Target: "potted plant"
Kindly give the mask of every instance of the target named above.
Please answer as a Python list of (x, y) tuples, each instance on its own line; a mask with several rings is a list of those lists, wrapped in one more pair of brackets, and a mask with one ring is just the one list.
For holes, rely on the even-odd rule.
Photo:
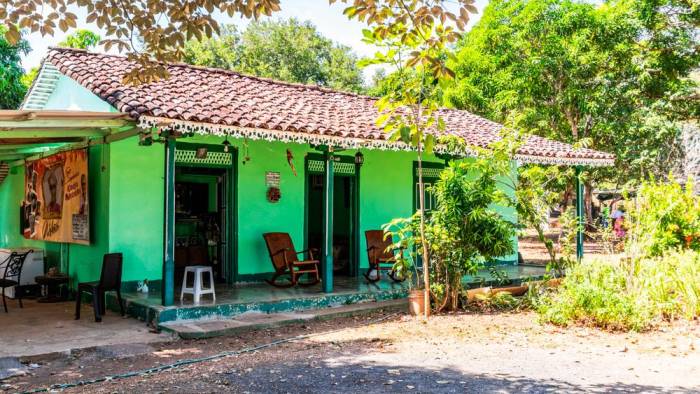
[(415, 216), (411, 218), (401, 218), (395, 219), (383, 226), (385, 237), (391, 237), (392, 243), (387, 249), (394, 252), (395, 262), (393, 268), (395, 277), (403, 279), (408, 286), (408, 310), (411, 315), (416, 316), (425, 315), (426, 308), (425, 299), (425, 290), (419, 278), (416, 261), (417, 263), (416, 245), (419, 245), (420, 240), (416, 239), (418, 233), (415, 228), (418, 224), (420, 219)]

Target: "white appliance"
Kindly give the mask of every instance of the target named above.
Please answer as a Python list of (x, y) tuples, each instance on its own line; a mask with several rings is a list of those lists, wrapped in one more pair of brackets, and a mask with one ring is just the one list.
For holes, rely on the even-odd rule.
[[(34, 277), (44, 275), (44, 251), (40, 249), (26, 248), (14, 248), (10, 249), (0, 249), (0, 278), (5, 274), (5, 263), (12, 252), (24, 253), (29, 250), (34, 250), (27, 257), (22, 268), (20, 286), (36, 284)], [(4, 290), (6, 297), (15, 298), (15, 287), (11, 287)]]

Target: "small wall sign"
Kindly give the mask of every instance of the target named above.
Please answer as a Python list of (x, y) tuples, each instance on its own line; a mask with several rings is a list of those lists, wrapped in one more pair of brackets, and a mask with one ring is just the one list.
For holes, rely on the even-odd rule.
[(278, 187), (279, 189), (280, 183), (280, 172), (271, 172), (267, 171), (265, 176), (266, 186), (271, 187)]
[(272, 203), (276, 203), (280, 200), (281, 196), (280, 185), (280, 172), (266, 172), (265, 177), (266, 185), (268, 189), (266, 195), (268, 201)]

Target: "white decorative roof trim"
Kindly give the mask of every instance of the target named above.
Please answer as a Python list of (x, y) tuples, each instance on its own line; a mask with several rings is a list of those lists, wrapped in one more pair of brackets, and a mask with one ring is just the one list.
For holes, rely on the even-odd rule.
[(20, 108), (24, 110), (40, 110), (45, 108), (47, 102), (54, 90), (61, 75), (62, 75), (58, 69), (49, 62), (43, 62), (38, 74), (24, 100)]
[[(228, 136), (232, 138), (248, 138), (254, 140), (277, 141), (288, 143), (293, 143), (317, 145), (330, 145), (345, 149), (358, 149), (362, 148), (374, 150), (407, 151), (415, 150), (412, 146), (400, 141), (394, 141), (312, 134), (303, 132), (293, 132), (233, 126), (148, 116), (141, 116), (138, 121), (138, 126), (143, 129), (160, 128), (167, 128), (182, 133), (192, 133), (204, 135)], [(554, 157), (517, 154), (514, 159), (519, 163), (528, 163), (552, 165), (578, 165), (595, 167), (610, 166), (614, 165), (614, 159), (601, 159)], [(436, 145), (433, 150), (437, 153), (450, 154), (465, 157), (475, 157), (474, 152), (468, 148), (459, 152), (450, 151), (445, 145)]]
[(520, 164), (532, 164), (555, 165), (598, 167), (609, 167), (615, 165), (615, 159), (576, 158), (559, 157), (537, 156), (533, 155), (515, 154), (515, 160)]

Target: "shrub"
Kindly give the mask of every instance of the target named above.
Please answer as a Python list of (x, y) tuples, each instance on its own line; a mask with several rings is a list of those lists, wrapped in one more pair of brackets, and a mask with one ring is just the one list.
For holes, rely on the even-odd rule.
[[(427, 220), (424, 235), (428, 245), (431, 281), (430, 290), (437, 311), (458, 309), (464, 275), (474, 275), (488, 262), (514, 252), (513, 238), (516, 234), (516, 224), (506, 219), (495, 207), (512, 208), (513, 201), (499, 186), (499, 181), (510, 174), (512, 167), (508, 159), (491, 159), (497, 152), (485, 157), (479, 157), (463, 161), (454, 161), (441, 173), (440, 178), (430, 189), (435, 196), (437, 203)], [(406, 250), (404, 254), (396, 253), (397, 262), (393, 268), (400, 274), (412, 272), (419, 257), (423, 260), (422, 249), (414, 247), (421, 244), (419, 225), (421, 217), (416, 214), (411, 218), (397, 218), (382, 227), (395, 243), (390, 248)]]
[(536, 300), (536, 308), (544, 321), (560, 325), (567, 325), (575, 323), (590, 325), (612, 330), (626, 330), (640, 331), (649, 329), (664, 320), (691, 319), (700, 316), (700, 253), (692, 251), (674, 252), (661, 257), (643, 258), (618, 262), (596, 260), (582, 263), (572, 267), (558, 289), (544, 294)]
[[(630, 211), (630, 239), (628, 245), (629, 250), (633, 255), (650, 256), (659, 256), (669, 249), (682, 248), (700, 250), (700, 198), (693, 195), (692, 186), (685, 189), (671, 177), (669, 182), (661, 182), (653, 180), (644, 182), (639, 189), (635, 199), (626, 204)], [(687, 185), (694, 185), (693, 179), (688, 179)]]

